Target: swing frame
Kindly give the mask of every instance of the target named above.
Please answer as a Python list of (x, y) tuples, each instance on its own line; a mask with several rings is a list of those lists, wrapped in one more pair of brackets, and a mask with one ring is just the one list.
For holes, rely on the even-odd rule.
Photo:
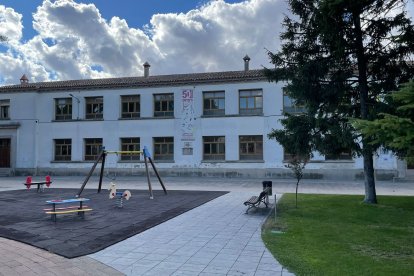
[(163, 182), (158, 172), (152, 159), (146, 146), (145, 145), (143, 151), (107, 151), (103, 148), (100, 154), (97, 159), (94, 163), (77, 194), (75, 196), (76, 198), (80, 197), (80, 196), (98, 164), (101, 161), (101, 167), (100, 171), (99, 180), (98, 193), (100, 193), (102, 188), (102, 181), (104, 173), (105, 164), (106, 156), (109, 154), (144, 154), (144, 160), (149, 191), (150, 195), (150, 199), (154, 198), (150, 177), (148, 167), (148, 160), (151, 165), (162, 187), (165, 195), (167, 191)]

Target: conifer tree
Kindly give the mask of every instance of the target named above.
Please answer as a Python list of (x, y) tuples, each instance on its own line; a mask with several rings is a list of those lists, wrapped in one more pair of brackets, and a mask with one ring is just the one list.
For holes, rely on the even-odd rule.
[[(281, 121), (285, 129), (272, 131), (268, 137), (276, 139), (284, 148), (303, 155), (311, 155), (314, 150), (326, 155), (337, 155), (345, 151), (351, 151), (355, 155), (362, 155), (364, 165), (365, 203), (377, 203), (374, 175), (373, 155), (379, 146), (366, 135), (360, 135), (350, 123), (349, 119), (375, 120), (380, 112), (386, 112), (388, 107), (384, 102), (384, 97), (391, 91), (395, 91), (398, 85), (413, 77), (414, 71), (408, 61), (414, 52), (414, 29), (411, 21), (406, 12), (406, 0), (288, 0), (292, 16), (286, 16), (283, 23), (284, 31), (281, 35), (282, 45), (280, 51), (275, 53), (269, 52), (269, 56), (275, 68), (266, 70), (271, 81), (287, 81), (286, 92), (297, 104), (305, 106), (306, 112), (300, 115), (290, 114)], [(295, 126), (294, 121), (302, 122), (302, 129)]]

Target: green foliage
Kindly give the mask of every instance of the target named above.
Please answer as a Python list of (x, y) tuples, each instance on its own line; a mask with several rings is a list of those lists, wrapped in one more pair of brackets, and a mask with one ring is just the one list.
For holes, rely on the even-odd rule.
[(366, 136), (371, 137), (371, 143), (380, 144), (385, 148), (393, 151), (401, 158), (411, 157), (411, 160), (414, 156), (414, 82), (410, 81), (409, 83), (402, 85), (401, 89), (393, 93), (387, 101), (394, 111), (393, 114), (385, 113), (379, 113), (380, 118), (373, 121), (361, 120), (353, 120), (353, 126)]
[[(262, 234), (263, 239), (267, 247), (282, 265), (297, 275), (411, 275), (414, 270), (414, 197), (379, 196), (380, 204), (376, 205), (361, 204), (361, 195), (301, 195), (301, 203), (299, 208), (294, 208), (295, 200), (293, 194), (286, 194), (278, 201), (276, 222), (271, 215), (264, 227)], [(277, 234), (271, 230), (280, 230), (285, 233)]]
[(370, 140), (369, 137), (361, 136), (349, 122), (350, 118), (373, 120), (378, 118), (379, 113), (389, 112), (389, 107), (384, 101), (387, 94), (397, 89), (399, 83), (406, 82), (414, 76), (414, 69), (405, 59), (414, 53), (414, 27), (404, 11), (405, 0), (362, 0), (358, 1), (340, 0), (288, 0), (293, 17), (285, 17), (283, 24), (285, 30), (281, 35), (282, 42), (281, 51), (268, 54), (276, 69), (265, 70), (271, 81), (288, 81), (285, 91), (297, 104), (305, 106), (307, 112), (299, 115), (292, 114), (281, 120), (284, 130), (273, 130), (268, 136), (275, 139), (292, 154), (311, 154), (313, 149), (325, 155), (339, 156), (341, 152), (352, 150), (353, 155), (363, 155), (367, 190), (370, 194), (369, 198), (371, 202), (375, 203), (375, 187), (372, 156), (380, 144)]

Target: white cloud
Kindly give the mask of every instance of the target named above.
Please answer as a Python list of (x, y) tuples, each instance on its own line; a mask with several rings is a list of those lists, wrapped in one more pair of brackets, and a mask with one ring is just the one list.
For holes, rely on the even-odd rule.
[(15, 12), (13, 9), (0, 5), (0, 28), (1, 32), (0, 34), (6, 36), (8, 39), (10, 43), (16, 42), (17, 41), (21, 39), (22, 35), (22, 31), (23, 27), (22, 22), (22, 15)]
[[(102, 17), (96, 5), (78, 3), (72, 0), (45, 0), (33, 15), (33, 28), (39, 33), (28, 41), (22, 41), (22, 16), (10, 8), (0, 5), (0, 33), (9, 37), (7, 52), (0, 53), (0, 84), (18, 83), (18, 79), (25, 72), (32, 82), (39, 81), (120, 76), (138, 76), (143, 74), (142, 64), (147, 60), (151, 65), (151, 74), (165, 74), (233, 70), (243, 70), (243, 55), (248, 54), (251, 58), (251, 68), (259, 68), (263, 65), (268, 66), (269, 62), (265, 49), (276, 50), (279, 46), (279, 37), (283, 15), (287, 11), (286, 0), (249, 0), (231, 5), (223, 0), (213, 1), (186, 13), (174, 14), (155, 14), (144, 30), (129, 27), (125, 20), (114, 16), (108, 20)], [(413, 19), (414, 9), (414, 1), (408, 1), (408, 13)]]
[(244, 69), (242, 57), (247, 53), (251, 58), (251, 68), (260, 68), (261, 64), (268, 65), (268, 59), (264, 48), (277, 49), (280, 25), (285, 7), (285, 0), (251, 0), (236, 4), (229, 4), (221, 0), (211, 2), (186, 13), (174, 14), (158, 14), (153, 16), (150, 23), (145, 30), (129, 27), (126, 21), (117, 17), (106, 20), (94, 4), (81, 4), (71, 0), (45, 0), (33, 15), (33, 28), (39, 33), (28, 41), (22, 41), (22, 16), (11, 9), (0, 5), (0, 22), (7, 26), (5, 34), (11, 39), (8, 51), (0, 54), (0, 83), (17, 83), (21, 75), (26, 72), (31, 81), (57, 80), (119, 76), (138, 76), (143, 74), (142, 64), (147, 60), (151, 65), (151, 74), (166, 74)]

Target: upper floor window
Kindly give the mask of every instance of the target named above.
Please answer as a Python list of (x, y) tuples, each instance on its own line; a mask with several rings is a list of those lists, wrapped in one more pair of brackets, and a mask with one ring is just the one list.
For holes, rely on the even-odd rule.
[(84, 144), (85, 148), (84, 155), (84, 160), (87, 161), (93, 161), (97, 160), (102, 150), (102, 138), (87, 138), (85, 139), (84, 140)]
[(10, 100), (6, 99), (8, 100), (0, 100), (0, 120), (5, 120), (10, 119), (9, 111), (10, 105)]
[(174, 95), (175, 94), (172, 93), (168, 94), (155, 94), (154, 97), (154, 117), (173, 117), (174, 115)]
[(297, 104), (295, 100), (288, 96), (284, 88), (283, 93), (283, 112), (286, 113), (292, 113), (290, 114), (298, 113), (302, 113), (306, 112), (306, 108), (302, 105)]
[(55, 161), (70, 161), (71, 159), (71, 139), (56, 139), (54, 140), (55, 148)]
[(56, 99), (55, 100), (55, 120), (71, 120), (72, 118), (72, 99), (70, 98), (58, 98)]
[(225, 92), (223, 91), (217, 91), (215, 92), (203, 92), (203, 115), (224, 115), (225, 113)]
[(206, 136), (204, 137), (203, 138), (203, 159), (206, 160), (225, 160), (225, 137), (223, 136)]
[[(140, 151), (140, 138), (138, 137), (134, 137), (130, 138), (121, 138), (121, 151)], [(120, 159), (123, 160), (131, 160), (129, 161), (136, 160), (140, 160), (140, 154), (138, 153), (121, 153), (121, 155)]]
[(174, 138), (172, 137), (155, 137), (153, 138), (154, 146), (154, 160), (168, 160), (172, 161), (174, 158)]
[(239, 150), (240, 160), (263, 160), (263, 136), (261, 135), (255, 135), (253, 136), (239, 136)]
[(103, 97), (86, 97), (85, 100), (86, 107), (85, 118), (88, 119), (102, 119), (103, 117)]
[(125, 96), (121, 96), (121, 103), (122, 107), (121, 118), (139, 118), (140, 116), (140, 96), (138, 95), (127, 95)]
[(256, 90), (243, 90), (239, 91), (239, 113), (242, 115), (247, 115), (251, 114), (254, 115), (259, 115), (263, 113), (263, 100), (262, 91), (263, 90), (260, 89)]

